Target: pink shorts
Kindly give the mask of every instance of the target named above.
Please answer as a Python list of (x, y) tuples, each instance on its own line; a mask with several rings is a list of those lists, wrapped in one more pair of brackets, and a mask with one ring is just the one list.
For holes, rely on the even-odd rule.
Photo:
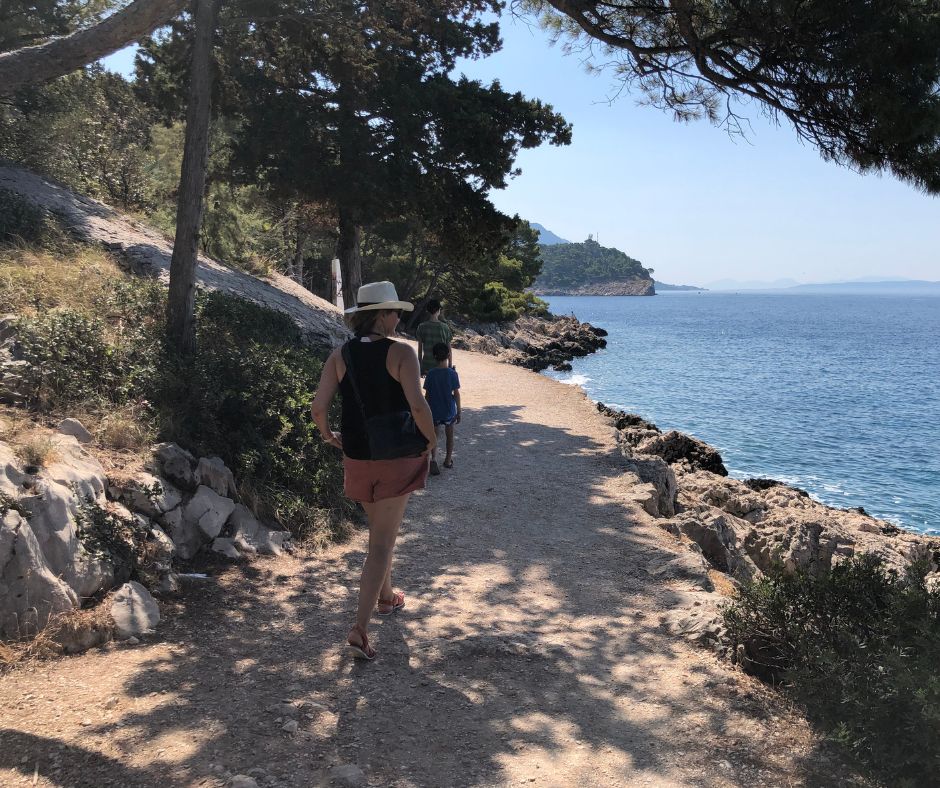
[(398, 497), (425, 487), (429, 469), (429, 460), (428, 456), (402, 458), (393, 460), (359, 460), (344, 456), (344, 491), (347, 497), (357, 501), (370, 503), (385, 499)]

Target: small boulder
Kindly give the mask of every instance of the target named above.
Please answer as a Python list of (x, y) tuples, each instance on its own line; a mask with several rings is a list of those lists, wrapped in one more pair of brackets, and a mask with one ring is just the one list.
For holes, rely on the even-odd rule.
[(209, 487), (221, 496), (233, 498), (237, 497), (237, 490), (233, 474), (220, 458), (216, 457), (199, 458), (195, 473), (195, 484)]
[(207, 541), (216, 538), (219, 534), (235, 508), (236, 504), (231, 500), (220, 495), (209, 487), (200, 486), (194, 495), (184, 507), (183, 512), (183, 521), (189, 524), (195, 524), (205, 536)]
[(59, 423), (58, 428), (59, 432), (66, 435), (70, 435), (74, 437), (81, 443), (89, 443), (93, 440), (93, 436), (84, 426), (79, 420), (72, 418), (66, 418)]
[(136, 636), (153, 629), (160, 622), (160, 614), (158, 605), (146, 588), (134, 581), (130, 581), (122, 586), (113, 596), (110, 611), (110, 615), (114, 622), (116, 635), (120, 638), (124, 639)]
[(242, 774), (238, 774), (233, 776), (229, 782), (229, 786), (232, 788), (258, 788), (258, 784), (254, 778), (250, 776)]
[(154, 452), (159, 468), (163, 476), (184, 490), (192, 490), (197, 486), (193, 469), (195, 459), (192, 454), (173, 443), (163, 443), (155, 447)]
[(368, 781), (364, 772), (359, 767), (354, 764), (339, 764), (332, 767), (329, 771), (329, 776), (335, 785), (344, 786), (344, 788), (361, 788), (368, 785)]
[(235, 546), (232, 539), (219, 537), (213, 540), (212, 545), (212, 551), (224, 555), (230, 559), (237, 560), (241, 558), (241, 555)]

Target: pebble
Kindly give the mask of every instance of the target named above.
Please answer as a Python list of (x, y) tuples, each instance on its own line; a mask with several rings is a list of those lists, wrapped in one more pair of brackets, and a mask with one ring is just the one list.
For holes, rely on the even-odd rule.
[(359, 767), (353, 764), (339, 764), (329, 769), (329, 775), (332, 781), (337, 785), (347, 788), (360, 788), (368, 784), (365, 774)]
[(126, 645), (130, 646), (134, 646), (139, 645), (140, 641), (137, 637), (131, 636), (124, 641)]
[(290, 720), (282, 726), (282, 730), (283, 730), (290, 734), (296, 734), (299, 728), (299, 724), (297, 720)]
[(250, 776), (242, 774), (239, 774), (232, 777), (229, 784), (233, 788), (258, 788), (258, 784), (254, 778)]

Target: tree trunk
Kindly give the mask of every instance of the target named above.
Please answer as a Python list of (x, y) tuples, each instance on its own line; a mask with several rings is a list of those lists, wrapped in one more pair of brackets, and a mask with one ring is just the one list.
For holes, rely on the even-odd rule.
[(211, 52), (212, 42), (220, 0), (192, 0), (195, 22), (185, 140), (178, 199), (175, 242), (171, 261), (167, 315), (167, 336), (171, 348), (183, 355), (190, 355), (195, 352), (195, 278), (208, 156), (208, 137), (212, 72)]
[(295, 233), (295, 246), (292, 267), (292, 273), (295, 280), (300, 285), (304, 286), (304, 248), (308, 233), (305, 227), (302, 219), (298, 218), (296, 222)]
[(187, 4), (187, 0), (135, 0), (131, 4), (93, 26), (36, 46), (0, 53), (0, 95), (10, 95), (20, 87), (42, 83), (80, 68), (139, 40), (178, 15)]
[(343, 298), (345, 308), (350, 308), (357, 305), (356, 296), (361, 283), (361, 259), (360, 254), (362, 230), (351, 211), (341, 206), (339, 212), (339, 237), (337, 243), (337, 256), (340, 262), (342, 276)]

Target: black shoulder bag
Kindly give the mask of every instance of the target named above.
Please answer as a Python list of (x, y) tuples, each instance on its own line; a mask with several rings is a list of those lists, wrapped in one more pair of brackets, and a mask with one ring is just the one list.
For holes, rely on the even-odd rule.
[(410, 410), (397, 411), (368, 417), (365, 411), (357, 381), (348, 341), (342, 348), (341, 354), (346, 366), (346, 372), (362, 415), (368, 440), (371, 458), (375, 460), (384, 460), (418, 456), (427, 448), (427, 440), (417, 427)]

